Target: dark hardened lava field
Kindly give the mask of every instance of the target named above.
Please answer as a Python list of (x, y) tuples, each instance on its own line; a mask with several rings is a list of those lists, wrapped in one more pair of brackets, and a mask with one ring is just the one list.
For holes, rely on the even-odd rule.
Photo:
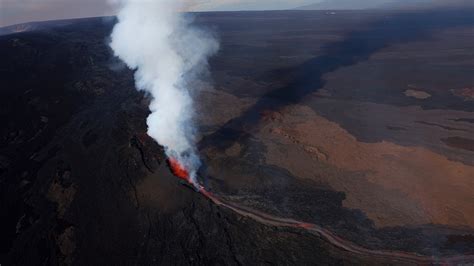
[[(134, 89), (133, 73), (113, 57), (107, 43), (114, 20), (96, 18), (49, 24), (31, 31), (0, 36), (0, 146), (0, 236), (0, 264), (31, 265), (43, 264), (94, 265), (152, 264), (233, 265), (275, 264), (294, 265), (323, 264), (394, 264), (403, 262), (384, 257), (370, 257), (345, 251), (304, 230), (266, 225), (215, 205), (173, 177), (166, 165), (163, 150), (146, 135), (147, 97)], [(275, 150), (289, 151), (284, 161), (291, 163), (296, 160), (281, 140), (264, 134), (268, 126), (283, 127), (288, 108), (307, 108), (321, 119), (333, 121), (355, 136), (354, 140), (370, 144), (385, 140), (404, 147), (422, 146), (468, 168), (473, 155), (467, 140), (473, 129), (472, 101), (461, 98), (450, 90), (418, 86), (433, 96), (425, 101), (403, 95), (405, 89), (364, 85), (350, 90), (333, 80), (341, 78), (347, 68), (356, 67), (365, 72), (364, 62), (371, 62), (377, 53), (395, 45), (433, 39), (436, 32), (451, 29), (472, 29), (474, 22), (470, 11), (445, 10), (428, 13), (341, 12), (335, 16), (320, 12), (231, 12), (198, 14), (196, 21), (213, 29), (221, 40), (221, 51), (211, 62), (211, 73), (215, 89), (200, 84), (199, 123), (203, 137), (199, 145), (203, 156), (202, 181), (212, 192), (230, 201), (275, 215), (316, 223), (361, 246), (376, 250), (398, 250), (435, 256), (472, 254), (474, 250), (472, 226), (459, 226), (450, 220), (445, 224), (423, 220), (390, 225), (371, 219), (378, 214), (345, 204), (353, 195), (324, 179), (347, 177), (365, 187), (360, 194), (380, 189), (376, 183), (368, 183), (364, 176), (370, 171), (349, 169), (329, 163), (334, 154), (323, 149), (315, 163), (317, 178), (311, 179), (294, 172), (292, 168), (272, 163), (270, 154)], [(369, 118), (355, 115), (376, 103), (379, 111), (392, 119), (389, 124), (377, 117), (372, 120), (383, 129), (371, 131), (361, 125)], [(398, 108), (420, 105), (421, 111), (408, 109), (409, 114), (418, 113), (418, 123), (403, 122)], [(474, 87), (472, 77), (461, 73), (451, 79), (457, 87)], [(423, 110), (443, 110), (447, 117), (444, 121), (430, 120), (440, 116)], [(298, 135), (284, 134), (295, 147), (302, 144)], [(420, 140), (420, 136), (430, 133), (437, 137), (436, 141)], [(466, 43), (470, 43), (471, 35), (464, 33)]]
[(1, 70), (1, 138), (1, 236), (0, 263), (7, 265), (57, 265), (72, 264), (79, 265), (222, 264), (231, 265), (277, 263), (308, 264), (315, 260), (325, 264), (362, 263), (367, 260), (338, 250), (317, 237), (295, 229), (283, 229), (261, 225), (248, 218), (239, 217), (230, 211), (216, 207), (173, 177), (164, 163), (163, 150), (146, 136), (147, 99), (134, 89), (133, 75), (111, 56), (106, 40), (112, 26), (101, 19), (89, 19), (75, 21), (71, 26), (0, 36)]

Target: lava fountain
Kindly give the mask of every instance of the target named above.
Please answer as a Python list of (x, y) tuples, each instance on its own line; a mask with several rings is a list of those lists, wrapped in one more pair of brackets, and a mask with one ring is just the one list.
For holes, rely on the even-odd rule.
[(220, 200), (213, 195), (212, 193), (205, 189), (205, 187), (201, 185), (197, 182), (196, 178), (193, 178), (192, 176), (183, 164), (180, 163), (180, 161), (172, 157), (169, 157), (167, 161), (169, 167), (173, 175), (184, 181), (187, 184), (193, 186), (196, 190), (198, 192), (205, 196), (207, 198), (211, 200), (215, 203), (219, 205), (222, 204)]
[(167, 160), (170, 169), (173, 174), (174, 175), (184, 181), (185, 181), (190, 184), (195, 185), (195, 182), (191, 179), (188, 171), (178, 160), (173, 158), (169, 158), (168, 161)]

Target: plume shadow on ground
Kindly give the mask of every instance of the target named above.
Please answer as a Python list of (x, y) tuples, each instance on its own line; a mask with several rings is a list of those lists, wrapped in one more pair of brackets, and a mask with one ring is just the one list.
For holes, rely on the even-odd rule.
[(325, 86), (324, 75), (340, 68), (350, 66), (369, 59), (372, 54), (390, 45), (430, 38), (434, 30), (439, 30), (453, 27), (474, 25), (473, 9), (448, 9), (444, 10), (417, 11), (389, 14), (381, 19), (371, 22), (366, 28), (349, 32), (342, 40), (330, 43), (322, 48), (322, 55), (309, 60), (297, 67), (279, 70), (276, 74), (290, 77), (291, 82), (286, 85), (270, 91), (264, 95), (252, 106), (239, 116), (227, 122), (216, 131), (202, 139), (199, 144), (200, 149), (213, 146), (224, 150), (237, 141), (242, 140), (249, 136), (248, 132), (258, 124), (263, 111), (275, 111), (287, 106), (299, 103), (306, 96)]

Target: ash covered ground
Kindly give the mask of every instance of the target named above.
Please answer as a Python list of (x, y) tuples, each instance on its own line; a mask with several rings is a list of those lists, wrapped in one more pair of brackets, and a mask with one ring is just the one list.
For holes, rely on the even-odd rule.
[(7, 265), (78, 265), (221, 264), (228, 265), (275, 264), (296, 265), (321, 264), (417, 264), (416, 260), (401, 260), (395, 255), (404, 253), (438, 257), (465, 256), (468, 263), (474, 251), (474, 123), (474, 20), (471, 10), (434, 10), (429, 12), (390, 13), (379, 11), (339, 12), (335, 14), (315, 11), (202, 13), (197, 15), (195, 22), (213, 28), (221, 42), (221, 51), (210, 61), (211, 77), (196, 85), (199, 130), (202, 136), (198, 145), (204, 162), (200, 174), (202, 184), (215, 195), (228, 202), (276, 217), (289, 218), (318, 225), (350, 243), (368, 250), (394, 252), (394, 256), (359, 253), (304, 229), (269, 224), (218, 205), (184, 184), (169, 171), (162, 149), (146, 135), (147, 97), (134, 89), (133, 73), (113, 57), (106, 43), (115, 20), (97, 18), (4, 29), (0, 41), (0, 120), (0, 206), (1, 220), (0, 263)]

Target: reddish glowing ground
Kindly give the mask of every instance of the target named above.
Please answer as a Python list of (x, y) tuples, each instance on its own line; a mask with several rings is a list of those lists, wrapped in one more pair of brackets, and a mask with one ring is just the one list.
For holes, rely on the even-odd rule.
[(173, 158), (169, 158), (168, 160), (168, 164), (173, 174), (174, 175), (179, 178), (191, 184), (193, 183), (190, 178), (190, 176), (188, 170), (177, 160)]
[(213, 195), (208, 191), (201, 185), (193, 181), (190, 175), (188, 170), (176, 159), (172, 158), (168, 158), (168, 164), (172, 173), (177, 177), (196, 188), (196, 190), (208, 198), (213, 199)]

